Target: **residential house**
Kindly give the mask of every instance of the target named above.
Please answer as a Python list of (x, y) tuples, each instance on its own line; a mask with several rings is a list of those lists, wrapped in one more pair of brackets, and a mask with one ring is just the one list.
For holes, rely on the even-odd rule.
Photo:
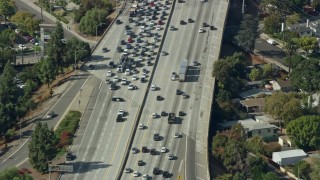
[(267, 123), (258, 122), (250, 118), (250, 119), (241, 120), (231, 121), (227, 121), (222, 123), (218, 123), (218, 127), (220, 130), (224, 130), (229, 129), (233, 126), (240, 123), (244, 128), (246, 137), (249, 138), (256, 136), (260, 136), (263, 138), (273, 137), (277, 135), (277, 130), (278, 128), (274, 125)]
[(282, 80), (280, 79), (276, 81), (271, 81), (271, 82), (273, 89), (273, 90), (278, 91), (288, 92), (291, 91), (292, 87), (291, 84), (291, 80)]
[(302, 23), (289, 25), (287, 28), (288, 30), (298, 33), (301, 37), (306, 36), (311, 36), (313, 35), (313, 31), (310, 29), (309, 24), (309, 20), (307, 20), (307, 23)]
[(294, 164), (307, 157), (307, 154), (301, 149), (296, 149), (294, 150), (283, 151), (277, 152), (273, 152), (272, 157), (272, 159), (273, 161), (281, 166), (289, 165)]
[(258, 112), (262, 111), (265, 105), (265, 98), (250, 98), (252, 99), (248, 99), (240, 101), (240, 104), (244, 107), (246, 108), (247, 112)]

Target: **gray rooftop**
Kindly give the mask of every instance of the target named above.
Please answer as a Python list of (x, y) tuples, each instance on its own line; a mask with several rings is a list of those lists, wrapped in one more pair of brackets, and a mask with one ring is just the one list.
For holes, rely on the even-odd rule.
[(250, 89), (252, 90), (245, 91), (240, 93), (239, 96), (244, 99), (251, 97), (256, 97), (261, 94), (263, 94), (272, 95), (272, 91), (267, 90), (263, 89)]
[(273, 154), (275, 154), (282, 158), (287, 158), (301, 156), (307, 156), (307, 154), (301, 149), (296, 149), (292, 150), (284, 151), (277, 152), (273, 152)]
[(263, 129), (272, 128), (277, 128), (277, 126), (267, 123), (262, 122), (258, 122), (250, 118), (249, 119), (241, 120), (231, 121), (227, 121), (219, 124), (221, 127), (228, 128), (233, 126), (239, 123), (245, 128), (250, 131), (253, 130)]

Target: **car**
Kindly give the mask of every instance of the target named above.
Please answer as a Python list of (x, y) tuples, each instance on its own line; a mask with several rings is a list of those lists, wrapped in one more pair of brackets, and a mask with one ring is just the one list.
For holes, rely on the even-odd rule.
[(175, 138), (180, 138), (181, 136), (181, 134), (176, 132), (174, 135)]
[(152, 84), (150, 89), (152, 90), (150, 91), (156, 91), (157, 90), (157, 86), (153, 84)]
[(148, 59), (147, 64), (148, 66), (152, 66), (152, 62), (149, 60)]
[(203, 28), (199, 28), (199, 31), (197, 32), (202, 33), (204, 32), (204, 29)]
[(120, 97), (114, 96), (112, 97), (112, 101), (118, 101), (119, 102), (124, 100)]
[(164, 98), (162, 96), (158, 95), (157, 94), (156, 100), (158, 101), (160, 101)]
[(131, 173), (132, 169), (131, 171), (131, 168), (125, 168), (124, 172), (127, 173)]
[(23, 50), (27, 48), (26, 45), (22, 44), (18, 44), (20, 45), (18, 46), (20, 50)]
[(127, 30), (126, 29), (125, 34), (128, 35), (132, 34), (132, 31), (131, 30)]
[(143, 68), (142, 71), (143, 74), (146, 74), (147, 73), (147, 69), (145, 68)]
[(128, 86), (128, 90), (132, 90), (136, 89), (136, 86), (130, 83)]
[(126, 44), (125, 47), (127, 49), (131, 49), (132, 47), (132, 45), (130, 44)]
[(154, 120), (155, 119), (158, 117), (158, 114), (156, 113), (152, 113), (151, 116)]
[(182, 25), (186, 24), (186, 22), (182, 20), (180, 21), (180, 25)]
[(66, 157), (67, 162), (68, 161), (72, 161), (74, 157), (75, 156), (71, 153), (73, 152), (68, 151), (70, 152), (67, 152)]
[(142, 124), (143, 123), (139, 124), (138, 128), (140, 129), (144, 129), (144, 125)]
[(156, 149), (152, 148), (151, 150), (150, 148), (150, 154), (152, 155), (156, 155)]
[(113, 81), (114, 83), (115, 81), (115, 83), (119, 81), (119, 80), (118, 76), (114, 76)]
[(214, 30), (215, 29), (214, 26), (210, 26), (210, 30)]
[(142, 153), (146, 153), (148, 150), (148, 149), (146, 146), (142, 146)]
[(163, 51), (161, 53), (162, 57), (163, 56), (167, 55), (167, 52)]
[(154, 20), (151, 20), (149, 24), (149, 26), (151, 26), (155, 25), (155, 24)]
[(134, 177), (138, 177), (139, 175), (140, 174), (136, 171), (134, 171), (133, 176)]
[(268, 43), (272, 45), (276, 45), (277, 44), (275, 40), (270, 38), (270, 39), (267, 40)]
[(172, 26), (170, 26), (170, 30), (173, 31), (175, 30), (175, 28), (172, 24)]
[(132, 23), (134, 21), (132, 20), (134, 19), (130, 18), (128, 19), (129, 23)]
[(134, 22), (135, 27), (136, 26), (139, 26), (140, 25), (138, 21)]
[(179, 113), (179, 116), (184, 116), (186, 114), (182, 111), (179, 111), (178, 115)]
[(167, 171), (163, 171), (163, 178), (169, 178), (170, 177), (170, 173)]
[(173, 154), (169, 154), (168, 157), (169, 160), (174, 160), (174, 155)]
[(158, 25), (156, 28), (157, 31), (160, 31), (161, 29), (160, 25), (159, 27)]
[(123, 45), (125, 45), (126, 44), (125, 40), (121, 40), (120, 44)]
[(123, 68), (122, 67), (118, 67), (117, 70), (117, 72), (123, 72)]
[(143, 42), (141, 38), (137, 38), (137, 43), (142, 43)]
[(127, 24), (125, 27), (126, 30), (129, 30), (130, 28), (129, 24), (128, 26)]
[(133, 40), (130, 36), (128, 39), (128, 43), (133, 43)]
[(143, 180), (147, 180), (149, 176), (146, 174), (145, 173), (142, 177)]
[(184, 93), (179, 89), (176, 90), (176, 95), (180, 95)]
[(121, 24), (121, 21), (120, 20), (116, 20), (116, 24)]
[(161, 112), (161, 116), (166, 116), (167, 114), (167, 112), (163, 111)]
[(128, 55), (128, 49), (124, 49), (123, 54), (124, 55)]
[(207, 27), (208, 25), (208, 24), (204, 22), (203, 25), (203, 27)]
[(167, 151), (166, 147), (162, 147), (160, 152), (162, 153), (166, 153)]
[(160, 135), (157, 133), (155, 133), (153, 138), (155, 142), (156, 141), (159, 141), (160, 139)]
[(145, 77), (141, 77), (140, 80), (141, 83), (145, 83), (146, 82), (146, 78)]
[(112, 71), (107, 71), (107, 75), (105, 76), (110, 77), (112, 76)]
[(188, 94), (184, 93), (182, 95), (183, 99), (186, 99), (190, 96)]
[(49, 111), (45, 118), (46, 119), (50, 119), (54, 117), (55, 113), (54, 111), (50, 111), (50, 113)]
[(138, 149), (134, 147), (131, 149), (132, 154), (137, 154), (138, 153)]
[(112, 90), (116, 90), (116, 84), (115, 83), (111, 83), (110, 86), (110, 88), (108, 89)]
[(138, 80), (138, 79), (137, 75), (133, 75), (132, 77), (132, 81), (134, 81)]
[(122, 109), (119, 109), (118, 111), (118, 115), (121, 115), (123, 117), (125, 113), (126, 112)]
[(127, 76), (131, 75), (131, 73), (130, 69), (126, 69), (125, 72), (126, 77)]
[(122, 78), (121, 83), (121, 85), (126, 85), (127, 83), (127, 78)]
[(119, 45), (116, 50), (118, 50), (116, 51), (120, 53), (122, 50), (122, 49)]
[(110, 61), (107, 66), (110, 68), (114, 68), (115, 66), (114, 62), (112, 61)]
[(165, 1), (165, 5), (170, 5), (170, 2), (167, 0)]
[(177, 74), (174, 72), (172, 72), (171, 76), (171, 80), (173, 81), (177, 80), (176, 79)]
[[(131, 72), (133, 74), (137, 74), (138, 73), (137, 69), (132, 69)], [(137, 65), (137, 67), (138, 67), (138, 66)]]
[(109, 51), (108, 48), (104, 47), (103, 49), (102, 47), (102, 52), (105, 53)]
[(193, 21), (190, 17), (188, 20), (188, 23), (192, 23)]

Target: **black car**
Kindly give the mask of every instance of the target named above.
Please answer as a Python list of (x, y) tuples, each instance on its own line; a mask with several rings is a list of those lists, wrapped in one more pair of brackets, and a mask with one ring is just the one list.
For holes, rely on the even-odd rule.
[(167, 114), (167, 112), (163, 111), (161, 112), (161, 116), (166, 116)]
[(184, 93), (179, 89), (176, 90), (176, 95), (180, 95)]
[(148, 60), (147, 63), (148, 66), (152, 66), (152, 64), (150, 60)]
[(214, 26), (210, 26), (210, 30), (214, 30)]
[(166, 0), (165, 3), (165, 5), (170, 5), (170, 2)]
[(117, 52), (121, 52), (122, 50), (122, 49), (119, 45), (117, 48)]
[(116, 24), (121, 24), (121, 21), (120, 20), (116, 20)]
[(110, 86), (110, 90), (116, 90), (116, 84), (115, 83), (111, 83)]
[(151, 150), (150, 148), (150, 154), (152, 155), (156, 155), (156, 149), (152, 148)]
[(141, 83), (145, 83), (146, 81), (146, 79), (142, 77), (143, 78), (140, 78)]
[[(185, 23), (182, 19), (180, 22), (180, 25), (184, 25)], [(163, 17), (165, 16), (160, 16)]]
[[(165, 17), (163, 16), (160, 17), (161, 20), (165, 20)], [(184, 25), (184, 21), (180, 21), (181, 26), (183, 23)]]
[(179, 111), (179, 116), (184, 116), (185, 115), (183, 111)]
[(203, 23), (203, 27), (207, 27), (209, 25), (207, 23)]
[(133, 19), (131, 18), (129, 18), (129, 23), (133, 23)]
[(112, 97), (112, 101), (122, 102), (124, 100), (120, 97), (114, 97), (116, 96)]
[(154, 14), (154, 16), (152, 16), (152, 20), (157, 20), (157, 18)]
[(148, 150), (146, 146), (143, 146), (142, 149), (142, 153), (146, 153)]
[(127, 30), (131, 29), (130, 28), (130, 26), (126, 25), (125, 28)]
[(108, 65), (110, 69), (111, 68), (114, 68), (115, 65), (113, 61), (110, 61)]
[(156, 98), (157, 101), (161, 101), (162, 99), (162, 98), (159, 94)]
[(102, 47), (102, 52), (105, 53), (109, 51), (108, 48), (104, 47), (103, 49)]
[(153, 174), (156, 175), (160, 174), (160, 172), (159, 168), (154, 168), (153, 170)]
[(193, 21), (190, 17), (188, 20), (188, 23), (192, 23)]
[(143, 166), (144, 164), (145, 163), (141, 160), (138, 161), (138, 166)]
[(160, 135), (157, 133), (155, 133), (154, 136), (154, 141), (159, 141), (160, 139)]
[(163, 178), (169, 178), (170, 177), (170, 173), (167, 171), (163, 171)]
[(125, 45), (126, 44), (125, 40), (121, 40), (121, 45)]
[(67, 152), (66, 157), (67, 162), (68, 161), (72, 161), (74, 156), (72, 153), (73, 152), (68, 151), (70, 152)]

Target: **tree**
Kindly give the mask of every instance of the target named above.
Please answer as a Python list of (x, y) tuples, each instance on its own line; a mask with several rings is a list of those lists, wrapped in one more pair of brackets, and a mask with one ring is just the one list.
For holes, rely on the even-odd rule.
[(217, 177), (216, 180), (233, 180), (232, 175), (233, 174), (224, 174), (222, 175)]
[(1, 66), (0, 71), (2, 71), (7, 63), (10, 62), (8, 63), (12, 62), (15, 62), (15, 58), (16, 60), (14, 49), (9, 48), (5, 48), (1, 51), (0, 52), (0, 62)]
[(264, 159), (260, 156), (255, 157), (251, 156), (250, 155), (247, 159), (249, 165), (250, 171), (250, 172), (252, 179), (262, 179), (263, 175), (263, 174), (267, 172), (267, 168), (268, 166)]
[(265, 18), (263, 22), (264, 24), (264, 29), (265, 33), (273, 35), (273, 34), (278, 32), (280, 31), (282, 19), (281, 18), (281, 14), (276, 12), (277, 13), (273, 13), (269, 16)]
[(254, 137), (246, 141), (246, 145), (245, 143), (247, 149), (251, 152), (255, 154), (264, 154), (263, 143), (263, 139), (261, 137), (257, 136)]
[(300, 18), (300, 14), (296, 13), (293, 13), (293, 14), (286, 17), (286, 24), (289, 25), (295, 24), (299, 22)]
[(9, 48), (13, 46), (14, 42), (16, 39), (16, 33), (10, 29), (6, 29), (6, 30), (0, 32), (0, 47), (2, 51), (6, 48)]
[(56, 138), (53, 129), (49, 130), (47, 124), (38, 123), (35, 128), (34, 132), (33, 132), (31, 138), (32, 136), (29, 146), (29, 158), (30, 162), (34, 168), (43, 173), (48, 171), (48, 162), (50, 161), (55, 157), (56, 153), (55, 145), (57, 140)]
[(39, 70), (39, 75), (42, 82), (48, 85), (48, 87), (49, 87), (51, 83), (55, 78), (56, 72), (56, 68), (53, 59), (51, 57), (47, 57), (49, 58), (43, 59), (40, 62), (40, 64), (41, 66)]
[(306, 161), (302, 160), (300, 161), (296, 164), (295, 165), (293, 169), (293, 174), (294, 174), (300, 179), (309, 180), (310, 178), (309, 173), (311, 172), (311, 168), (310, 163), (309, 165)]
[(303, 36), (303, 37), (297, 39), (297, 41), (298, 47), (302, 49), (306, 52), (312, 52), (319, 48), (318, 42), (316, 37), (307, 36)]
[(273, 69), (272, 70), (272, 65), (273, 64), (269, 63), (267, 64), (266, 64), (263, 66), (262, 73), (265, 78), (267, 78), (272, 75)]
[(320, 71), (319, 62), (318, 60), (310, 59), (304, 59), (299, 63), (295, 66), (291, 74), (291, 80), (293, 87), (297, 89), (298, 90), (300, 90), (308, 92), (314, 92), (320, 90)]
[(301, 101), (299, 95), (294, 93), (289, 93), (278, 92), (274, 93), (270, 96), (266, 98), (265, 106), (264, 109), (267, 113), (272, 115), (275, 118), (279, 118), (283, 120), (287, 123), (292, 120), (297, 118), (303, 115), (305, 113), (304, 112), (301, 106)]
[(258, 19), (251, 15), (245, 13), (244, 18), (240, 25), (240, 30), (238, 31), (238, 35), (234, 38), (237, 40), (238, 44), (238, 46), (242, 47), (245, 51), (250, 52), (251, 52), (254, 47), (256, 38), (258, 37), (258, 30), (257, 32), (258, 26)]
[(5, 169), (4, 171), (0, 172), (0, 179), (5, 180), (33, 180), (33, 178), (29, 175), (23, 172), (24, 171), (19, 171), (18, 169), (14, 167), (15, 168)]
[(230, 139), (226, 144), (225, 148), (225, 152), (222, 157), (224, 158), (223, 163), (224, 165), (231, 174), (232, 172), (232, 174), (238, 171), (244, 172), (246, 169), (246, 165), (245, 160), (247, 156), (246, 150), (245, 149), (242, 143), (234, 139)]
[(306, 116), (302, 116), (288, 123), (287, 128), (287, 132), (290, 136), (294, 143), (299, 147), (305, 150), (314, 150), (319, 149), (320, 145), (320, 116), (313, 116), (310, 115)]
[(239, 172), (236, 172), (233, 177), (232, 180), (246, 180), (246, 178), (244, 174)]
[(320, 9), (320, 0), (312, 0), (311, 3), (312, 8), (313, 8), (317, 11), (319, 11)]
[(278, 175), (272, 172), (268, 172), (267, 174), (264, 174), (262, 179), (265, 180), (279, 180), (279, 177), (277, 176)]
[(47, 46), (47, 53), (51, 60), (52, 59), (54, 63), (54, 64), (57, 68), (61, 70), (64, 65), (63, 62), (63, 56), (65, 52), (65, 43), (63, 43), (64, 34), (63, 33), (63, 29), (61, 23), (57, 21), (56, 24), (56, 26), (53, 32), (50, 34), (50, 38), (49, 42)]
[(39, 24), (40, 24), (40, 20), (34, 18), (34, 16), (28, 12), (24, 11), (18, 11), (17, 13), (10, 18), (10, 20), (16, 24), (17, 24), (17, 26), (22, 32), (26, 32), (30, 34), (34, 34), (35, 31), (38, 30)]
[(66, 60), (64, 63), (69, 65), (74, 63), (75, 58), (75, 54), (77, 56), (76, 59), (78, 60), (82, 60), (91, 56), (91, 50), (90, 45), (86, 42), (81, 41), (75, 38), (72, 38), (68, 40), (66, 44), (66, 51), (65, 56), (66, 54)]
[(102, 10), (94, 8), (94, 9), (87, 11), (85, 15), (80, 21), (79, 28), (80, 32), (86, 34), (91, 35), (95, 35), (97, 26), (102, 23), (105, 22), (106, 18), (109, 13), (105, 10), (104, 9)]
[(251, 68), (251, 71), (249, 75), (249, 78), (253, 81), (255, 81), (261, 79), (262, 77), (261, 69), (257, 68), (253, 68), (252, 70)]
[(287, 33), (286, 31), (286, 35), (287, 34), (285, 38), (284, 49), (288, 57), (289, 65), (289, 76), (291, 72), (292, 63), (292, 59), (291, 61), (292, 55), (293, 55), (297, 52), (298, 48), (298, 46), (295, 39), (295, 34), (291, 33)]
[(13, 1), (9, 0), (1, 0), (0, 3), (0, 15), (2, 15), (4, 19), (6, 25), (6, 22), (7, 18), (15, 14), (15, 5)]

